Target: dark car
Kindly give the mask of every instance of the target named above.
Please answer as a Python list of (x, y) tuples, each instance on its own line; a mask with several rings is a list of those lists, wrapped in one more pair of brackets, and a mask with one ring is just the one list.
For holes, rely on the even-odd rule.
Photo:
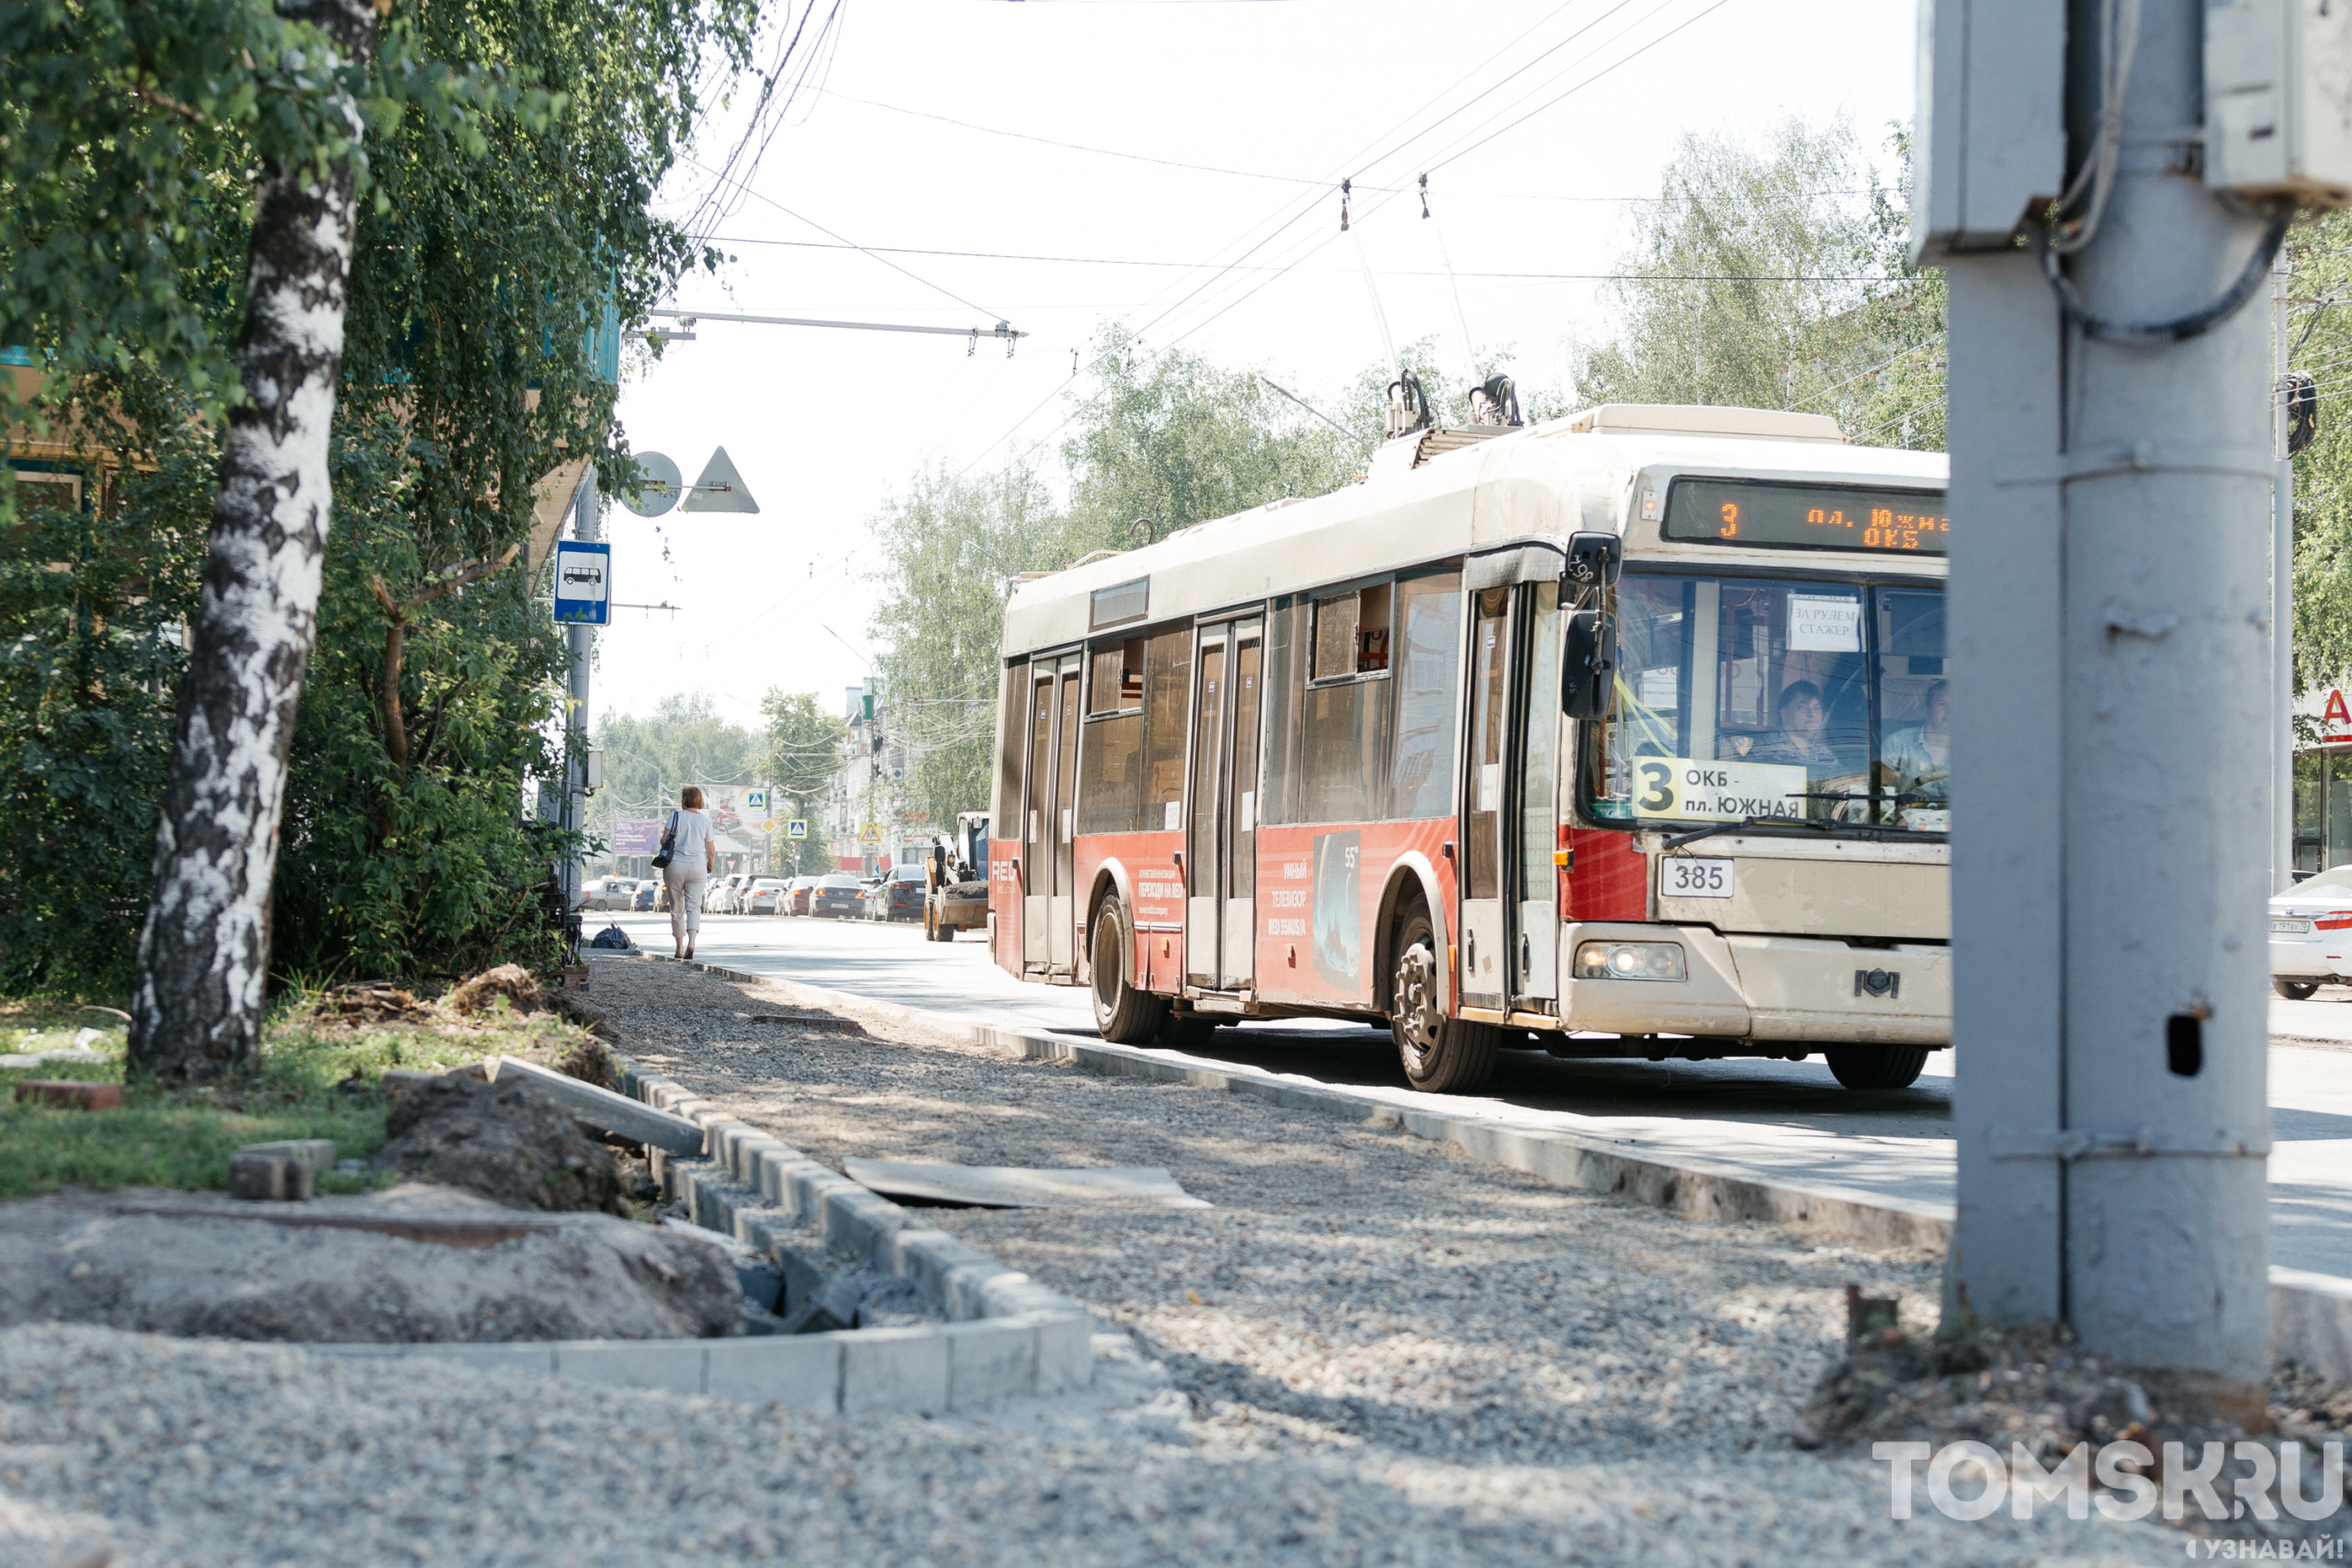
[(862, 912), (862, 889), (858, 877), (842, 873), (826, 875), (820, 880), (811, 896), (811, 914), (817, 916), (839, 916), (854, 917)]
[(659, 881), (650, 879), (639, 882), (631, 906), (633, 909), (642, 911), (655, 909), (657, 895), (661, 888)]
[(803, 875), (793, 879), (788, 886), (788, 901), (785, 913), (798, 916), (812, 915), (811, 902), (814, 891), (820, 879), (815, 876)]
[(868, 897), (868, 911), (876, 919), (921, 921), (923, 917), (926, 886), (924, 869), (918, 864), (897, 867)]

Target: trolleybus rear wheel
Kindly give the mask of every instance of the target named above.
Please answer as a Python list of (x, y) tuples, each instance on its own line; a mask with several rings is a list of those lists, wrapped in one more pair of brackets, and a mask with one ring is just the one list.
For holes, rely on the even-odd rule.
[(1826, 1047), (1825, 1057), (1834, 1076), (1843, 1087), (1853, 1090), (1893, 1089), (1909, 1087), (1921, 1075), (1928, 1055), (1927, 1047), (1849, 1045)]
[(1091, 990), (1099, 1032), (1107, 1042), (1134, 1045), (1149, 1042), (1159, 1032), (1168, 1011), (1164, 999), (1131, 985), (1128, 973), (1134, 953), (1121, 904), (1116, 896), (1105, 898), (1096, 916), (1090, 950)]
[(2299, 981), (2275, 977), (2272, 983), (2276, 993), (2286, 999), (2305, 1000), (2314, 995), (2319, 986), (2318, 981)]
[(1443, 1009), (1433, 926), (1425, 912), (1416, 908), (1408, 918), (1397, 938), (1391, 989), (1391, 1029), (1407, 1077), (1413, 1088), (1436, 1092), (1466, 1092), (1481, 1088), (1491, 1075), (1500, 1032), (1491, 1026), (1448, 1016)]

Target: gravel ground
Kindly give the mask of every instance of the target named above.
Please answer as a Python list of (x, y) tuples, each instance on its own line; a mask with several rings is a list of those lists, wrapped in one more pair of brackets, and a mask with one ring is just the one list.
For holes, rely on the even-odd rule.
[(1086, 1303), (1165, 1364), (1182, 1398), (1125, 1413), (990, 1411), (974, 1418), (844, 1420), (427, 1368), (322, 1363), (293, 1351), (46, 1326), (0, 1333), (0, 1561), (70, 1561), (68, 1548), (96, 1540), (129, 1563), (715, 1561), (730, 1555), (814, 1562), (1669, 1562), (2180, 1561), (2184, 1538), (2162, 1527), (2064, 1518), (1892, 1521), (1884, 1464), (1792, 1450), (1795, 1412), (1838, 1348), (1849, 1280), (1928, 1323), (1937, 1261), (1826, 1244), (1769, 1226), (1703, 1226), (1594, 1194), (1563, 1191), (1419, 1140), (1209, 1091), (1006, 1061), (901, 1027), (859, 1040), (738, 1021), (790, 996), (656, 963), (605, 962), (594, 986), (631, 1055), (826, 1162), (852, 1154), (1014, 1166), (1164, 1165), (1211, 1210), (927, 1211), (924, 1217)]

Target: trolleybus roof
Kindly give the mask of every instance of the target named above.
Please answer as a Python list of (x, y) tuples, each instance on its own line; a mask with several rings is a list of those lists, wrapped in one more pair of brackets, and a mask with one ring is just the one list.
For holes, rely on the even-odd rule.
[[(1639, 479), (1658, 490), (1675, 474), (1941, 490), (1947, 478), (1943, 454), (1850, 446), (1812, 434), (1828, 423), (1771, 411), (1655, 409), (1613, 404), (1447, 452), (1409, 468), (1377, 462), (1371, 479), (1320, 497), (1284, 500), (1181, 530), (1165, 540), (1017, 584), (1008, 605), (1002, 650), (1008, 656), (1075, 643), (1091, 634), (1240, 606), (1275, 594), (1357, 581), (1430, 560), (1538, 546), (1496, 581), (1550, 574), (1569, 534), (1581, 529), (1623, 533), (1628, 562), (1673, 558), (1801, 570), (1786, 551), (1662, 540), (1657, 520), (1630, 505)], [(1946, 569), (1941, 558), (1902, 557), (1904, 571), (1939, 578)], [(1881, 554), (1808, 552), (1811, 568)], [(1705, 414), (1739, 434), (1691, 429)], [(1102, 594), (1106, 615), (1095, 612), (1098, 592), (1141, 583), (1133, 592)]]

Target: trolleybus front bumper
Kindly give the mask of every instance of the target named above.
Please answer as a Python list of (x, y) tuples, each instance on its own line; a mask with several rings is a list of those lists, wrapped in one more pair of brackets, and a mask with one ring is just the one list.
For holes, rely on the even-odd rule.
[[(1855, 1043), (1940, 1046), (1950, 1044), (1951, 994), (1949, 947), (1927, 942), (1863, 946), (1835, 939), (1719, 932), (1708, 926), (1578, 922), (1561, 927), (1561, 1019), (1566, 1030), (1627, 1034), (1681, 1034), (1770, 1042)], [(1671, 943), (1681, 949), (1683, 979), (1579, 977), (1578, 954), (1590, 946), (1603, 955), (1614, 945)]]

